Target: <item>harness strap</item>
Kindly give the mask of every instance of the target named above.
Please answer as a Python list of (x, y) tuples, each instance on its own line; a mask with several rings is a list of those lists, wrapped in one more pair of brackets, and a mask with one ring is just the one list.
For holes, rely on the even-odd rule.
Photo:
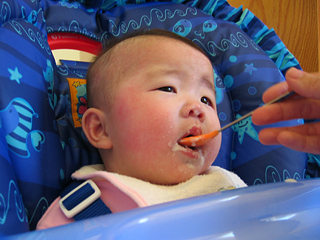
[(95, 183), (91, 179), (86, 181), (74, 181), (63, 190), (60, 194), (61, 199), (59, 203), (61, 209), (66, 216), (66, 217), (75, 219), (76, 221), (112, 213), (110, 209), (104, 204), (100, 197), (101, 193), (99, 189)]

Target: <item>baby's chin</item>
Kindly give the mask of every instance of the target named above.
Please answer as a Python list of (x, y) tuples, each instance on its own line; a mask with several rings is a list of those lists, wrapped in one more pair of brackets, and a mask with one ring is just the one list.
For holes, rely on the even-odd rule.
[(195, 169), (195, 167), (191, 165), (186, 165), (182, 167), (183, 166), (181, 166), (173, 171), (173, 172), (168, 173), (163, 176), (156, 177), (156, 175), (153, 175), (152, 179), (146, 180), (147, 181), (154, 184), (161, 185), (176, 185), (187, 181), (193, 177), (197, 175), (201, 174), (206, 171), (209, 168), (207, 167), (199, 169)]

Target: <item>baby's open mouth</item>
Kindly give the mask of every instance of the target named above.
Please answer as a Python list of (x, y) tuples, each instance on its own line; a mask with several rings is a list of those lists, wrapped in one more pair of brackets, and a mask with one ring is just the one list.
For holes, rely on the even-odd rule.
[[(178, 144), (183, 147), (186, 148), (190, 148), (188, 149), (195, 150), (196, 148), (197, 147), (192, 147), (184, 145), (180, 143), (179, 142), (178, 140)], [(196, 136), (191, 134), (189, 135), (182, 137), (184, 138)]]
[(194, 151), (198, 149), (195, 144), (194, 146), (190, 145), (192, 146), (188, 145), (190, 146), (185, 145), (182, 143), (180, 143), (180, 140), (184, 138), (193, 137), (197, 136), (202, 134), (202, 130), (201, 127), (197, 126), (194, 126), (190, 128), (181, 138), (178, 142), (178, 143), (180, 146), (190, 150)]

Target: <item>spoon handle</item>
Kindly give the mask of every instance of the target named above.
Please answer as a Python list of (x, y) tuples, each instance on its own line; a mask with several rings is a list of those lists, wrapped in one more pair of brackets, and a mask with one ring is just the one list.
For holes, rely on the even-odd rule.
[[(275, 98), (264, 105), (262, 106), (267, 106), (279, 101), (283, 100), (295, 94), (295, 92), (291, 91), (292, 92), (287, 92)], [(252, 111), (237, 119), (218, 130), (218, 132), (220, 132), (227, 128), (252, 115), (253, 113), (256, 109)]]
[[(254, 111), (254, 110), (250, 112), (230, 123), (219, 129), (209, 133), (202, 135), (195, 136), (183, 138), (179, 140), (179, 144), (181, 144), (190, 147), (194, 147), (201, 146), (205, 144), (211, 139), (218, 135), (218, 133), (231, 126), (248, 117), (251, 116)], [(294, 94), (294, 92), (288, 92), (284, 94), (283, 94), (269, 102), (264, 105), (265, 106), (267, 106), (271, 104), (282, 100)]]

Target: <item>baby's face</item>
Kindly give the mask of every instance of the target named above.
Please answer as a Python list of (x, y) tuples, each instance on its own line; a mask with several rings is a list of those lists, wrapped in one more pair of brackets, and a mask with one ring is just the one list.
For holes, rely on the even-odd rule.
[(152, 37), (145, 41), (138, 41), (130, 45), (132, 50), (126, 50), (123, 55), (124, 75), (114, 94), (114, 104), (111, 111), (107, 113), (107, 123), (109, 127), (109, 135), (113, 145), (110, 150), (110, 155), (105, 162), (107, 170), (134, 177), (157, 184), (174, 184), (185, 181), (205, 171), (215, 159), (220, 148), (221, 140), (221, 134), (204, 146), (192, 149), (179, 145), (178, 141), (186, 136), (204, 134), (220, 128), (215, 102), (213, 71), (210, 61), (198, 50), (180, 41), (162, 37)]

